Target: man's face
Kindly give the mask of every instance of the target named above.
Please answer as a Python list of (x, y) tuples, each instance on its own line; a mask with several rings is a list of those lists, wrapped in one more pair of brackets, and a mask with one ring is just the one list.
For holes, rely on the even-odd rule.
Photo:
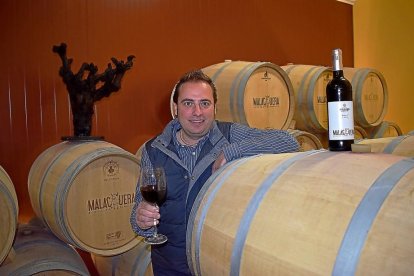
[(186, 82), (180, 87), (177, 104), (174, 103), (174, 109), (185, 135), (190, 139), (197, 140), (206, 135), (212, 126), (214, 119), (214, 101), (212, 88), (206, 83), (202, 81), (195, 82)]

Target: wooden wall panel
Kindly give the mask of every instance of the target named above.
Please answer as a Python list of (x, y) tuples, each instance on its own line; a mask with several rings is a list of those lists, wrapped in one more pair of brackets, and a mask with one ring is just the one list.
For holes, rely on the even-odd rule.
[(281, 66), (289, 62), (305, 64), (330, 65), (330, 50), (338, 46), (344, 50), (344, 66), (353, 66), (352, 6), (332, 0), (279, 0), (247, 1), (158, 0), (2, 0), (0, 4), (0, 24), (1, 28), (0, 53), (0, 120), (1, 124), (0, 145), (0, 163), (11, 176), (18, 193), (21, 221), (32, 215), (27, 189), (27, 177), (31, 164), (42, 151), (59, 142), (61, 136), (71, 135), (73, 130), (67, 90), (57, 72), (61, 64), (58, 56), (52, 52), (52, 46), (65, 41), (68, 45), (68, 56), (74, 59), (72, 70), (77, 71), (83, 62), (94, 62), (102, 73), (112, 57), (124, 60), (132, 53), (136, 56), (134, 66), (124, 77), (121, 90), (98, 102), (95, 107), (93, 135), (103, 135), (107, 141), (118, 145), (134, 153), (144, 141), (160, 131), (170, 118), (169, 99), (171, 91), (179, 76), (191, 69), (204, 67), (227, 59), (253, 61), (269, 61)]

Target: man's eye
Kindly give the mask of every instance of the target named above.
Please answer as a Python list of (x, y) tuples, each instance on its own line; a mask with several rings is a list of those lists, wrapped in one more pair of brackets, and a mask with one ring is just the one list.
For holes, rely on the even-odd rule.
[(193, 102), (188, 101), (184, 101), (186, 102), (183, 102), (183, 104), (185, 107), (189, 107), (193, 106)]
[(211, 103), (212, 102), (206, 101), (202, 101), (201, 103), (200, 101), (200, 105), (202, 108), (206, 108), (210, 107)]

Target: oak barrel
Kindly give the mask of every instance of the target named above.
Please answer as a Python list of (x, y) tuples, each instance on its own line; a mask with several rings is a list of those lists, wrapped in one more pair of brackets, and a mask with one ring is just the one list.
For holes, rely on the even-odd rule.
[(228, 163), (209, 179), (199, 194), (192, 209), (187, 230), (187, 256), (190, 267), (195, 275), (414, 275), (412, 261), (414, 257), (414, 202), (411, 197), (414, 186), (414, 159), (388, 154), (337, 152), (320, 150), (296, 153), (260, 155), (241, 159)]
[[(278, 66), (269, 62), (227, 61), (222, 63), (216, 64), (203, 68), (202, 71), (210, 77), (216, 85), (218, 97), (216, 119), (223, 121), (236, 122), (247, 125), (251, 127), (263, 129), (288, 129), (294, 112), (294, 102), (292, 86), (287, 74)], [(173, 117), (173, 102), (171, 96), (170, 106)]]
[(390, 137), (371, 139), (365, 139), (356, 141), (356, 143), (361, 144), (366, 144), (371, 146), (371, 152), (376, 152), (392, 154), (410, 157), (414, 157), (414, 134), (410, 135), (406, 135), (395, 137)]
[(0, 166), (0, 264), (4, 261), (8, 254), (12, 246), (16, 231), (18, 219), (18, 201), (17, 197), (13, 183), (11, 179), (3, 167)]
[(314, 150), (323, 148), (323, 146), (319, 138), (311, 133), (305, 131), (299, 130), (288, 129), (288, 131), (291, 135), (295, 137), (298, 142), (300, 147), (299, 151), (303, 151)]
[(140, 241), (132, 230), (129, 222), (129, 218), (134, 202), (136, 185), (139, 175), (139, 166), (137, 158), (132, 154), (113, 144), (103, 141), (65, 141), (49, 148), (39, 155), (30, 169), (28, 185), (31, 203), (36, 214), (58, 238), (82, 250), (101, 255), (108, 256), (122, 253), (134, 247)]
[(382, 122), (387, 111), (388, 103), (388, 89), (384, 76), (378, 71), (371, 68), (355, 68), (345, 67), (343, 69), (345, 78), (347, 78), (351, 83), (353, 91), (354, 115), (355, 123), (363, 127), (371, 127), (379, 125)]
[(322, 66), (307, 65), (292, 64), (280, 67), (288, 74), (293, 87), (295, 102), (295, 110), (293, 118), (296, 122), (296, 128), (313, 133), (326, 133), (328, 126), (326, 92), (326, 86), (332, 78), (332, 71), (330, 68)]
[(54, 236), (48, 229), (33, 225), (27, 224), (19, 224), (18, 230), (13, 248), (15, 255), (12, 261), (5, 265), (0, 267), (0, 275), (16, 276), (27, 275), (89, 275), (88, 269), (79, 255), (74, 249)]
[(354, 134), (355, 140), (359, 139), (363, 139), (368, 138), (368, 134), (365, 129), (359, 126), (356, 126), (355, 124), (354, 129)]
[(109, 256), (101, 256), (90, 254), (92, 259), (97, 271), (98, 271), (100, 276), (121, 276), (125, 275), (148, 276), (153, 276), (151, 261), (151, 255), (150, 246), (144, 243), (142, 238), (141, 241), (133, 248), (128, 251), (118, 255), (107, 257)]
[(368, 128), (367, 129), (369, 133), (369, 138), (376, 138), (393, 137), (400, 136), (403, 134), (401, 129), (396, 123), (388, 121), (384, 121), (376, 127)]

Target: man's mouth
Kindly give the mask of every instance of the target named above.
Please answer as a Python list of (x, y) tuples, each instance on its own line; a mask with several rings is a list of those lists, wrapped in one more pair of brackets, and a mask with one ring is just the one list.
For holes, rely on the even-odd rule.
[(188, 120), (192, 123), (202, 123), (205, 121), (202, 119), (199, 119), (195, 120)]

